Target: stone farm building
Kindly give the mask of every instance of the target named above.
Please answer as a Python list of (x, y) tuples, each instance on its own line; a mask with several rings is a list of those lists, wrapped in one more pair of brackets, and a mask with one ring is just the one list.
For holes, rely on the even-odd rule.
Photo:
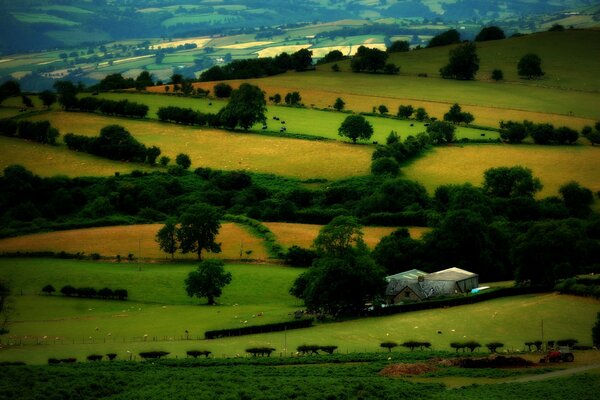
[(469, 293), (472, 289), (477, 288), (479, 284), (479, 279), (477, 274), (457, 268), (449, 268), (444, 270), (432, 273), (428, 273), (415, 269), (386, 277), (388, 284), (386, 291), (386, 302), (389, 304), (401, 304), (407, 302), (421, 301), (432, 298), (442, 296), (452, 296), (465, 293)]

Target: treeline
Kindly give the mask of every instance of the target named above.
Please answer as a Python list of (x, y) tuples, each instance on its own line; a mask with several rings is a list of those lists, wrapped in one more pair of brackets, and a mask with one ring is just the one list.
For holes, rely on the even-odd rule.
[(291, 70), (302, 71), (311, 68), (312, 62), (312, 51), (305, 49), (301, 49), (294, 53), (290, 54), (284, 52), (274, 57), (251, 59), (235, 60), (223, 66), (214, 66), (201, 74), (199, 80), (202, 81), (215, 81), (237, 79), (246, 79), (277, 75)]
[(114, 160), (147, 163), (153, 165), (156, 163), (156, 159), (161, 153), (160, 149), (155, 146), (148, 148), (137, 140), (124, 128), (118, 125), (110, 125), (101, 129), (99, 136), (92, 137), (70, 133), (65, 134), (63, 139), (68, 148), (71, 150), (84, 152)]
[[(81, 287), (77, 288), (70, 285), (65, 285), (60, 289), (60, 293), (67, 297), (92, 298), (98, 298), (107, 300), (110, 299), (126, 300), (128, 296), (128, 291), (125, 289), (111, 289), (106, 287), (98, 290), (92, 287)], [(41, 290), (45, 293), (50, 295), (56, 291), (52, 285), (47, 285)]]
[(535, 143), (544, 145), (549, 144), (573, 144), (579, 139), (579, 132), (573, 129), (566, 127), (555, 128), (552, 124), (546, 123), (535, 123), (525, 120), (523, 122), (509, 121), (500, 121), (500, 135), (503, 140), (512, 143), (521, 143), (526, 137), (531, 137)]
[(84, 97), (78, 100), (77, 104), (72, 107), (73, 108), (88, 112), (99, 112), (106, 115), (115, 116), (119, 116), (135, 118), (142, 118), (146, 117), (149, 109), (147, 105), (126, 100), (114, 101), (116, 100), (101, 99), (94, 97)]
[[(172, 122), (187, 125), (197, 125), (202, 126), (207, 124), (209, 120), (209, 115), (190, 108), (184, 108), (173, 106), (168, 106), (166, 107), (160, 107), (157, 112), (158, 118), (161, 121)], [(210, 114), (213, 119), (215, 114)]]
[(57, 139), (60, 135), (59, 131), (56, 128), (52, 127), (49, 121), (40, 121), (36, 122), (24, 120), (18, 121), (11, 119), (0, 119), (0, 135), (11, 137), (16, 137), (41, 143), (55, 145)]

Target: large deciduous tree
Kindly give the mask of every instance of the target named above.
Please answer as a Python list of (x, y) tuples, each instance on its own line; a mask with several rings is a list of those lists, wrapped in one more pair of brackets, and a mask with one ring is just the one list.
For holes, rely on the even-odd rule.
[(177, 230), (176, 221), (173, 219), (168, 219), (165, 224), (157, 233), (155, 239), (158, 244), (161, 250), (171, 255), (172, 259), (174, 258), (174, 254), (179, 248), (179, 243), (177, 237)]
[(454, 142), (456, 139), (455, 133), (456, 127), (452, 124), (447, 122), (441, 121), (434, 121), (428, 126), (426, 131), (428, 133), (432, 143), (440, 145)]
[(544, 74), (541, 67), (541, 58), (536, 54), (532, 53), (528, 53), (522, 57), (519, 61), (517, 66), (518, 72), (520, 76), (530, 80), (536, 78), (541, 78)]
[(479, 32), (475, 38), (475, 41), (478, 42), (505, 39), (505, 35), (504, 31), (500, 28), (496, 26), (488, 26), (490, 27), (485, 27)]
[(264, 124), (266, 121), (266, 102), (264, 92), (258, 87), (244, 82), (238, 89), (232, 92), (229, 103), (219, 112), (220, 116), (221, 122), (225, 127), (232, 129), (239, 126), (246, 131), (256, 123), (260, 122)]
[(385, 287), (384, 272), (371, 258), (363, 241), (361, 226), (354, 217), (341, 216), (335, 218), (331, 223), (322, 228), (314, 243), (316, 249), (319, 256), (308, 271), (300, 275), (293, 285), (290, 292), (297, 297), (303, 299), (309, 310), (334, 316), (358, 314), (364, 307), (366, 302), (371, 301), (380, 295)]
[(214, 253), (221, 253), (221, 246), (215, 240), (221, 226), (220, 220), (221, 212), (216, 208), (208, 204), (200, 203), (188, 208), (182, 215), (180, 219), (180, 225), (177, 231), (177, 238), (180, 243), (180, 248), (183, 253), (196, 252), (200, 261), (202, 249)]
[(509, 198), (520, 197), (528, 197), (532, 198), (537, 192), (541, 190), (543, 186), (538, 178), (533, 177), (532, 171), (527, 168), (519, 166), (503, 167), (490, 168), (484, 172), (484, 182), (483, 189), (485, 193), (493, 197)]
[(225, 271), (223, 262), (220, 260), (211, 259), (201, 262), (197, 270), (190, 272), (185, 280), (186, 291), (188, 296), (202, 298), (207, 297), (209, 305), (215, 304), (215, 298), (221, 296), (224, 287), (231, 282), (232, 277), (231, 273)]
[(363, 116), (359, 115), (350, 115), (344, 120), (338, 130), (339, 136), (346, 137), (352, 140), (353, 143), (360, 139), (362, 140), (366, 140), (370, 139), (373, 134), (373, 127)]
[(440, 69), (440, 73), (443, 78), (447, 78), (463, 80), (472, 80), (479, 69), (479, 58), (477, 55), (475, 43), (467, 42), (456, 47), (449, 52), (449, 60), (448, 64)]

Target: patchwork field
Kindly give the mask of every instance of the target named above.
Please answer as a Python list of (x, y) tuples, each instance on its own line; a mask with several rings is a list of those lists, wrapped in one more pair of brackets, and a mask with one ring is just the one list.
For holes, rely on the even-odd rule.
[[(303, 306), (287, 293), (292, 282), (302, 269), (262, 265), (228, 265), (227, 269), (233, 274), (232, 284), (225, 289), (218, 306), (203, 306), (200, 300), (187, 298), (183, 289), (183, 279), (195, 264), (135, 264), (22, 258), (18, 259), (0, 259), (0, 276), (11, 278), (15, 292), (24, 294), (14, 298), (17, 314), (9, 336), (2, 339), (2, 343), (22, 343), (7, 346), (0, 354), (0, 360), (25, 360), (32, 363), (45, 363), (48, 357), (76, 357), (80, 359), (91, 353), (117, 352), (120, 359), (127, 359), (129, 353), (157, 349), (171, 352), (172, 357), (182, 357), (189, 348), (207, 348), (219, 357), (243, 354), (246, 347), (268, 345), (280, 352), (291, 352), (302, 343), (338, 344), (341, 352), (381, 351), (378, 344), (384, 341), (426, 340), (432, 342), (434, 349), (447, 350), (449, 342), (470, 339), (483, 343), (495, 340), (503, 341), (509, 350), (522, 350), (524, 341), (540, 339), (540, 323), (543, 318), (545, 339), (574, 337), (587, 344), (600, 302), (592, 299), (556, 294), (530, 295), (499, 299), (466, 306), (323, 324), (301, 330), (206, 341), (197, 339), (206, 330), (253, 324), (288, 320), (290, 312)], [(128, 302), (77, 299), (40, 295), (41, 288), (49, 282), (59, 289), (63, 285), (102, 287), (123, 287), (128, 289), (130, 298)], [(189, 331), (192, 340), (185, 340), (185, 330)], [(569, 324), (564, 324), (564, 315), (569, 315)]]
[[(289, 246), (296, 245), (307, 248), (311, 247), (314, 240), (322, 227), (321, 225), (307, 224), (298, 224), (286, 223), (269, 222), (264, 223), (275, 235), (278, 241), (285, 246)], [(392, 227), (363, 227), (364, 239), (366, 243), (369, 247), (374, 248), (381, 239), (383, 237), (388, 235), (396, 229)], [(430, 230), (430, 228), (422, 227), (408, 227), (409, 232), (414, 239), (420, 239), (424, 233)], [(0, 249), (2, 244), (0, 240)]]
[(561, 185), (573, 180), (590, 189), (595, 193), (600, 189), (600, 180), (598, 172), (600, 168), (600, 148), (589, 146), (547, 146), (525, 145), (466, 145), (441, 148), (434, 148), (423, 157), (417, 159), (402, 169), (403, 177), (421, 182), (431, 194), (439, 186), (443, 184), (457, 184), (469, 182), (479, 186), (483, 181), (483, 172), (491, 167), (520, 165), (530, 168), (535, 176), (539, 178), (544, 186), (539, 197), (558, 195), (558, 190)]
[(115, 172), (128, 173), (134, 170), (151, 170), (146, 166), (114, 161), (78, 152), (70, 151), (64, 146), (50, 146), (15, 138), (0, 136), (0, 170), (12, 164), (19, 164), (39, 175), (44, 177), (62, 175), (71, 177), (82, 176), (112, 176)]
[[(156, 145), (160, 147), (163, 153), (173, 160), (178, 153), (187, 153), (192, 161), (192, 168), (205, 167), (227, 170), (247, 170), (253, 172), (273, 173), (289, 177), (308, 178), (320, 177), (330, 179), (367, 174), (369, 170), (372, 147), (354, 145), (338, 142), (326, 142), (279, 138), (209, 129), (201, 129), (170, 124), (120, 118), (110, 118), (97, 115), (80, 113), (52, 112), (30, 118), (34, 120), (48, 120), (63, 133), (72, 132), (96, 137), (102, 127), (112, 124), (120, 124), (130, 131), (138, 140), (148, 146)], [(17, 159), (26, 159), (22, 156), (16, 155)]]
[[(0, 253), (51, 251), (57, 253), (63, 251), (74, 254), (82, 252), (88, 255), (95, 253), (112, 258), (119, 254), (124, 260), (130, 252), (135, 258), (146, 259), (171, 259), (170, 255), (165, 253), (160, 250), (155, 240), (156, 233), (164, 225), (160, 224), (151, 224), (147, 225), (138, 225), (92, 228), (34, 234), (4, 239), (0, 239)], [(269, 257), (262, 240), (249, 233), (242, 227), (234, 223), (224, 222), (215, 242), (222, 244), (222, 253), (209, 254), (209, 257), (231, 260), (236, 260), (241, 258), (255, 260), (265, 260)], [(198, 256), (194, 253), (182, 254), (178, 252), (174, 255), (176, 260), (196, 260)], [(246, 251), (253, 251), (248, 256)], [(243, 257), (239, 255), (244, 251)], [(202, 256), (207, 256), (205, 251)]]

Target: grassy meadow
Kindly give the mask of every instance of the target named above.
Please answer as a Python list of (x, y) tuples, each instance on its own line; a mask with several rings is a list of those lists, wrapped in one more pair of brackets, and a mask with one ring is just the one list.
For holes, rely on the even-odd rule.
[(431, 194), (439, 186), (445, 184), (457, 184), (468, 182), (479, 186), (483, 181), (483, 172), (491, 167), (520, 165), (530, 168), (535, 176), (539, 178), (544, 186), (539, 195), (541, 197), (558, 195), (558, 188), (573, 179), (594, 192), (600, 191), (600, 181), (598, 171), (600, 171), (600, 148), (589, 146), (543, 146), (523, 144), (524, 145), (473, 145), (455, 146), (431, 149), (426, 155), (413, 161), (402, 169), (403, 177), (421, 182)]
[[(302, 269), (259, 264), (227, 265), (226, 269), (233, 274), (232, 284), (225, 288), (217, 306), (205, 306), (202, 300), (187, 298), (182, 284), (186, 274), (194, 268), (195, 264), (136, 264), (46, 259), (0, 259), (0, 276), (10, 278), (15, 291), (14, 302), (16, 312), (10, 335), (2, 337), (2, 343), (22, 343), (7, 346), (0, 353), (0, 360), (23, 360), (33, 363), (45, 363), (47, 358), (75, 356), (80, 359), (91, 353), (117, 352), (121, 359), (141, 351), (155, 349), (169, 351), (174, 356), (183, 357), (190, 348), (207, 348), (217, 356), (243, 354), (246, 347), (268, 345), (280, 352), (293, 352), (298, 345), (306, 343), (337, 344), (342, 352), (377, 352), (382, 341), (428, 340), (432, 342), (434, 349), (447, 351), (450, 342), (471, 339), (484, 343), (495, 340), (504, 342), (508, 350), (522, 350), (524, 341), (540, 339), (540, 323), (543, 318), (545, 337), (553, 339), (573, 337), (584, 343), (590, 343), (590, 333), (600, 302), (589, 298), (552, 294), (530, 295), (498, 299), (472, 305), (321, 324), (311, 328), (233, 338), (197, 341), (205, 330), (289, 320), (291, 311), (303, 307), (300, 301), (287, 294), (292, 282)], [(41, 288), (49, 283), (60, 289), (61, 285), (128, 288), (130, 299), (126, 302), (65, 298), (57, 294), (50, 296), (40, 294)], [(186, 329), (193, 340), (184, 340)], [(565, 324), (564, 315), (569, 315), (569, 323)]]
[[(279, 132), (280, 127), (285, 126), (280, 122), (284, 121), (288, 133), (322, 137), (342, 141), (350, 141), (338, 135), (338, 128), (348, 115), (346, 113), (322, 111), (308, 108), (302, 108), (268, 105), (267, 110), (267, 132)], [(126, 99), (148, 105), (150, 118), (157, 118), (156, 113), (160, 107), (173, 106), (192, 108), (205, 113), (211, 112), (215, 113), (227, 103), (223, 100), (186, 98), (174, 96), (162, 96), (139, 94), (105, 93), (98, 97), (114, 100)], [(404, 137), (420, 133), (426, 130), (423, 122), (400, 120), (393, 118), (367, 117), (368, 121), (372, 124), (374, 131), (371, 141), (377, 141), (384, 144), (386, 138), (392, 130), (399, 132)], [(488, 139), (497, 139), (499, 136), (497, 132), (480, 130), (474, 128), (459, 126), (456, 132), (457, 138), (481, 139), (483, 133)], [(257, 133), (263, 132), (261, 124), (257, 124), (250, 130)], [(391, 115), (395, 115), (396, 110), (390, 109)], [(281, 121), (275, 121), (272, 117), (278, 117)], [(331, 102), (335, 101), (335, 97)]]
[[(147, 225), (134, 225), (91, 228), (52, 232), (34, 234), (3, 239), (0, 239), (0, 253), (33, 252), (51, 251), (57, 253), (63, 251), (74, 254), (82, 252), (88, 255), (96, 253), (104, 257), (114, 258), (119, 254), (124, 260), (128, 254), (133, 254), (135, 258), (160, 260), (171, 259), (170, 255), (161, 251), (155, 240), (156, 233), (164, 225), (160, 224), (149, 224)], [(222, 244), (222, 253), (209, 254), (209, 257), (231, 260), (245, 259), (256, 260), (265, 260), (269, 257), (267, 251), (261, 239), (249, 233), (239, 224), (224, 222), (215, 241)], [(178, 252), (174, 255), (176, 260), (196, 260), (198, 256), (194, 253), (182, 254)], [(253, 251), (248, 255), (244, 252)], [(207, 256), (205, 251), (202, 256)]]

